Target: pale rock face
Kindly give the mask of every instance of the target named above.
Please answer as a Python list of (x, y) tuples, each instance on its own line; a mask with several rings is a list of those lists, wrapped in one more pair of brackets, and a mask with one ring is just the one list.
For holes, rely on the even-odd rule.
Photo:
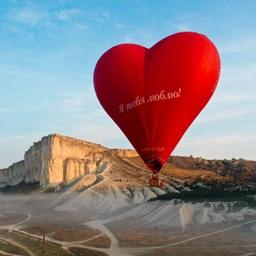
[(0, 187), (9, 186), (14, 186), (18, 184), (24, 180), (25, 176), (25, 170), (24, 161), (20, 161), (20, 162), (15, 163), (8, 168), (6, 169), (1, 169), (0, 172)]
[(60, 184), (67, 184), (89, 173), (100, 173), (107, 165), (108, 159), (103, 153), (107, 151), (112, 152), (121, 157), (130, 157), (137, 156), (137, 153), (133, 150), (128, 150), (116, 149), (110, 150), (100, 145), (81, 140), (55, 134), (53, 134), (42, 138), (39, 142), (34, 143), (29, 150), (25, 152), (24, 161), (16, 163), (6, 169), (0, 170), (0, 186), (5, 186), (7, 185), (14, 186), (18, 184), (22, 181), (26, 183), (32, 183), (39, 182), (41, 187), (52, 186), (56, 186)]
[(34, 143), (32, 147), (25, 153), (25, 182), (28, 183), (39, 182), (44, 181), (47, 175), (47, 172), (51, 165), (51, 156), (52, 140), (52, 136), (47, 136), (49, 137), (43, 137), (41, 141)]
[(135, 204), (139, 204), (145, 201), (144, 195), (142, 189), (143, 188), (135, 188), (133, 192), (133, 196), (132, 200), (133, 198), (133, 203)]
[(85, 162), (82, 160), (69, 158), (64, 161), (64, 178), (63, 182), (66, 183), (68, 183), (80, 177), (86, 173), (87, 173), (86, 166), (85, 167)]
[(143, 191), (144, 197), (146, 202), (147, 201), (151, 199), (158, 197), (157, 196), (152, 190), (147, 187), (145, 187), (144, 186)]
[(152, 187), (151, 189), (159, 196), (166, 194), (166, 193), (163, 189), (156, 187)]
[(96, 162), (95, 162), (91, 160), (90, 159), (87, 163), (88, 172), (91, 173), (95, 173), (97, 169), (97, 165)]
[[(66, 184), (80, 177), (89, 172), (95, 172), (97, 168), (97, 161), (100, 161), (99, 156), (93, 156), (97, 153), (105, 151), (107, 149), (102, 146), (84, 141), (67, 137), (54, 134), (43, 138), (42, 140), (34, 144), (25, 154), (25, 183), (39, 182), (41, 186), (56, 185), (61, 183)], [(87, 159), (92, 160), (91, 162)]]

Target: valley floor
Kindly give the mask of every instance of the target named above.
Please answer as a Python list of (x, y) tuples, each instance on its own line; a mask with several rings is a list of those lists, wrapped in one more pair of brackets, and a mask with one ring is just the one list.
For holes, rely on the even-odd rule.
[(25, 256), (61, 255), (65, 256), (74, 255), (96, 255), (100, 256), (107, 255), (115, 256), (120, 255), (205, 255), (239, 255), (243, 256), (256, 255), (256, 210), (238, 203), (222, 202), (198, 203), (167, 201), (155, 201), (134, 205), (108, 207), (105, 203), (93, 200), (86, 204), (81, 203), (81, 195), (75, 195), (65, 198), (57, 194), (39, 194), (31, 196), (14, 196), (0, 195), (0, 255)]

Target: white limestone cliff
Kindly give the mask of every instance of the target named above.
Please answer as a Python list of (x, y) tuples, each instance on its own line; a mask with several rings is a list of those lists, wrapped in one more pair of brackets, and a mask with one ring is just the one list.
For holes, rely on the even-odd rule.
[(25, 164), (24, 160), (13, 164), (9, 167), (5, 169), (1, 169), (0, 172), (0, 187), (9, 186), (14, 186), (18, 184), (24, 180), (25, 174)]
[(100, 145), (81, 140), (55, 134), (53, 134), (42, 138), (39, 142), (34, 143), (29, 150), (25, 152), (24, 160), (14, 164), (8, 168), (0, 170), (0, 186), (15, 186), (21, 182), (30, 183), (39, 182), (41, 187), (51, 186), (55, 186), (59, 184), (67, 184), (86, 174), (98, 172), (105, 165), (108, 160), (104, 155), (104, 152), (108, 151), (122, 157), (130, 157), (138, 155), (134, 150), (113, 149), (109, 149)]

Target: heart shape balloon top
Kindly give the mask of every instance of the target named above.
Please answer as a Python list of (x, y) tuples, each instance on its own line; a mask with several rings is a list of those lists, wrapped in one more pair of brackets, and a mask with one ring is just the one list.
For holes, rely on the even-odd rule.
[(213, 43), (204, 35), (193, 32), (180, 32), (164, 38), (149, 49), (135, 44), (121, 44), (113, 47), (103, 54), (96, 64), (94, 75), (94, 84), (97, 97), (105, 110), (120, 128), (132, 144), (149, 168), (155, 172), (159, 171), (185, 132), (210, 99), (216, 87), (220, 72), (220, 58), (217, 50)]

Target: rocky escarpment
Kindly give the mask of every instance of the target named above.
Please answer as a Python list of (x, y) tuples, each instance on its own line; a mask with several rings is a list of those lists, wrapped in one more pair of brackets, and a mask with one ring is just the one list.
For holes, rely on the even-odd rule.
[(39, 181), (41, 186), (54, 185), (61, 183), (67, 183), (87, 173), (95, 172), (101, 160), (101, 153), (107, 149), (102, 146), (84, 141), (71, 138), (54, 134), (44, 138), (40, 141), (34, 144), (25, 154), (25, 183)]
[(175, 156), (171, 156), (168, 162), (172, 165), (179, 168), (193, 170), (200, 170), (204, 171), (205, 170), (213, 172), (221, 176), (226, 177), (230, 177), (228, 176), (234, 177), (237, 179), (241, 179), (249, 181), (256, 179), (256, 161), (252, 161), (243, 159), (236, 159), (234, 158), (230, 160), (225, 159), (223, 160), (217, 160), (215, 159), (211, 160), (207, 160), (200, 157), (192, 157), (194, 156), (187, 157)]
[(39, 183), (41, 187), (50, 186), (55, 186), (59, 184), (67, 184), (81, 177), (86, 174), (100, 172), (106, 165), (108, 160), (102, 152), (109, 151), (122, 157), (126, 157), (137, 156), (136, 152), (132, 150), (112, 149), (108, 149), (100, 145), (81, 140), (55, 134), (53, 134), (42, 138), (39, 142), (34, 143), (29, 150), (25, 152), (24, 160), (17, 163), (15, 163), (8, 168), (0, 170), (0, 186), (15, 186), (21, 182), (28, 183)]
[(164, 183), (165, 187), (150, 187), (148, 181), (150, 174), (142, 160), (134, 150), (114, 149), (110, 149), (100, 145), (81, 140), (55, 134), (43, 137), (39, 142), (34, 143), (25, 154), (24, 160), (14, 164), (8, 168), (0, 170), (0, 187), (2, 191), (28, 191), (39, 186), (45, 188), (51, 191), (67, 191), (71, 192), (76, 191), (82, 192), (86, 190), (96, 196), (114, 198), (118, 200), (123, 199), (123, 203), (131, 202), (136, 203), (146, 201), (153, 198), (165, 197), (169, 198), (198, 197), (198, 196), (205, 197), (218, 197), (224, 193), (226, 194), (231, 193), (231, 197), (236, 192), (245, 192), (249, 194), (256, 192), (256, 162), (241, 159), (223, 160), (207, 160), (197, 157), (188, 157), (172, 156), (160, 172), (160, 178)]

